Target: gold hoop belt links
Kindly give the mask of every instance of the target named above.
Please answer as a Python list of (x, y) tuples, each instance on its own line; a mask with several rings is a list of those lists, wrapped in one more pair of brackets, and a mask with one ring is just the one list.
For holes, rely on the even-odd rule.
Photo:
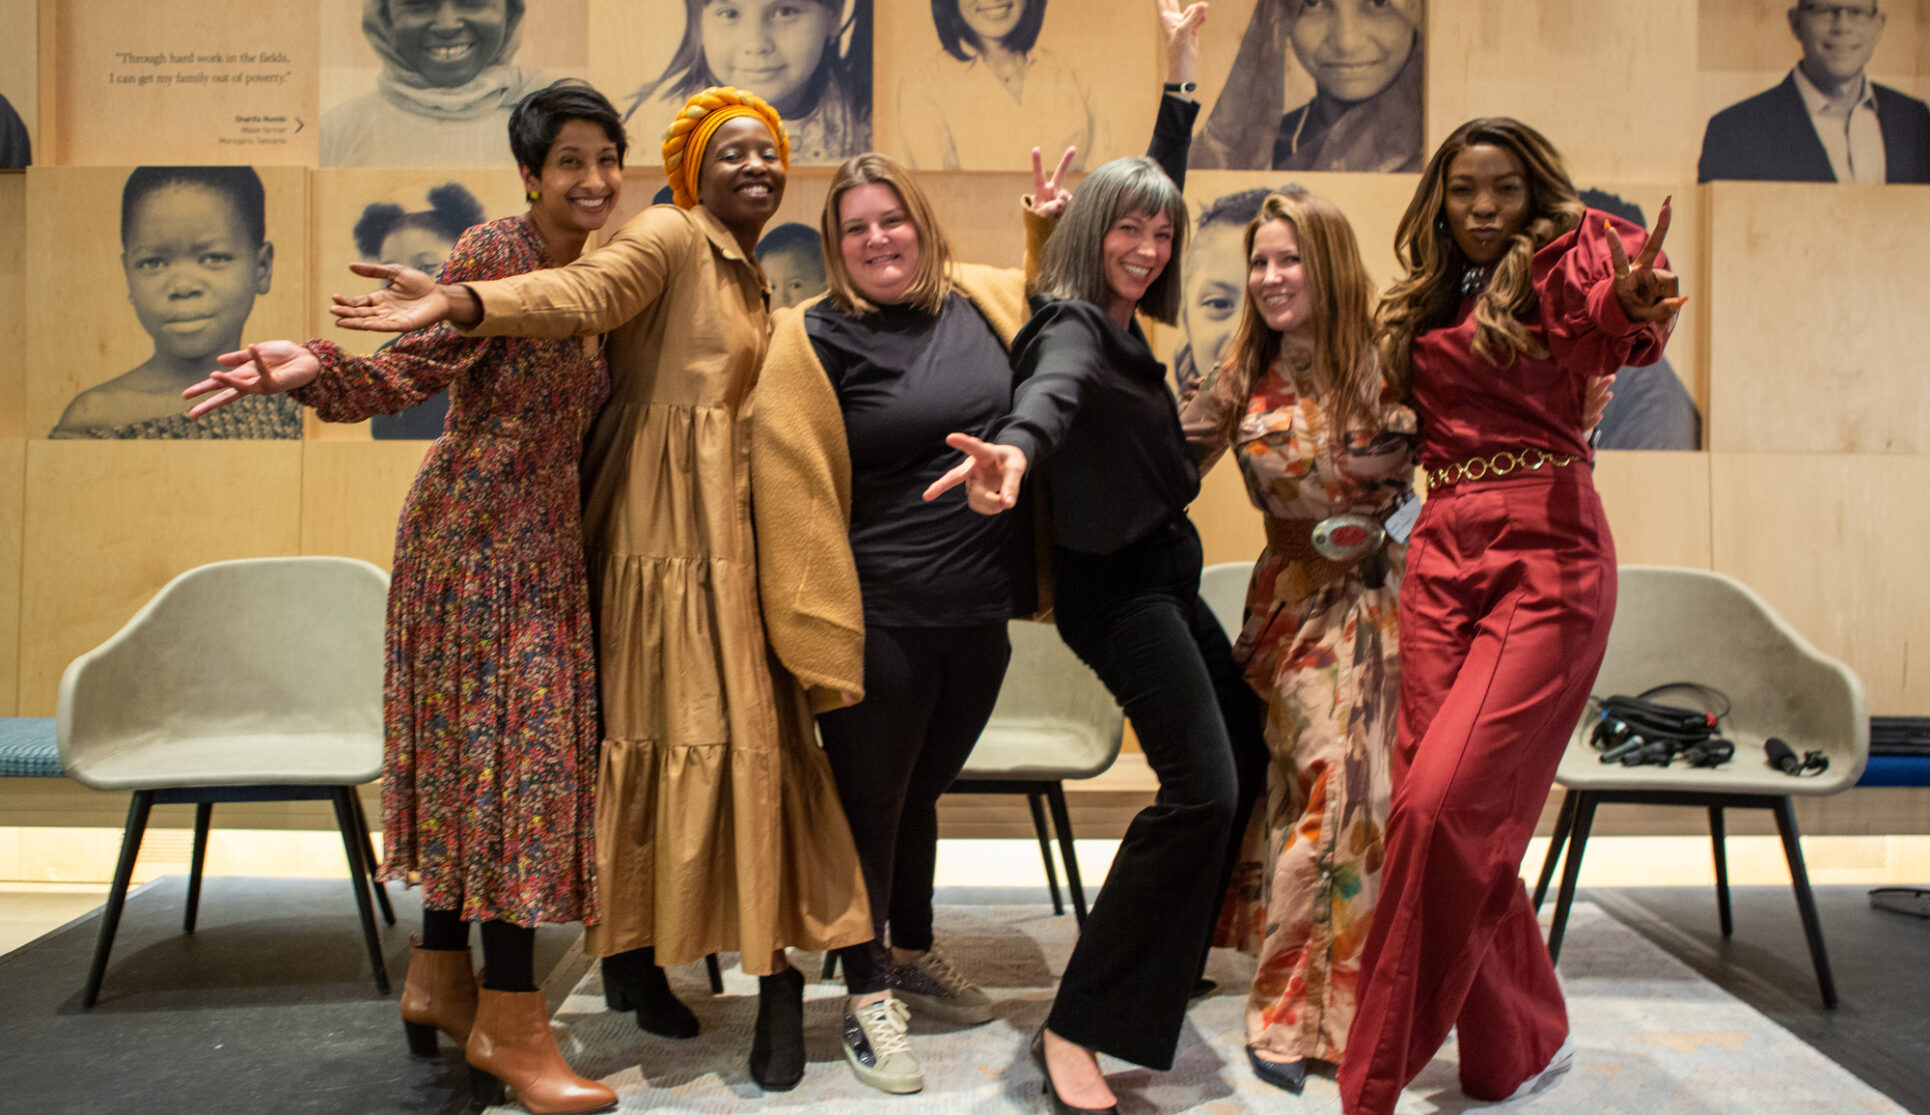
[(1579, 456), (1553, 454), (1539, 448), (1527, 447), (1511, 451), (1506, 450), (1426, 471), (1426, 487), (1430, 492), (1465, 480), (1472, 481), (1509, 476), (1519, 470), (1539, 470), (1545, 467), (1558, 468), (1569, 466), (1583, 459)]

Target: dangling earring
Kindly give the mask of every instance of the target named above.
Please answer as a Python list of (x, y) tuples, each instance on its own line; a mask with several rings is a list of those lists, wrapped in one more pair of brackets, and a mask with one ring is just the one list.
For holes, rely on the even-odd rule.
[(541, 195), (539, 190), (532, 189), (526, 192), (526, 200), (532, 202), (540, 201)]

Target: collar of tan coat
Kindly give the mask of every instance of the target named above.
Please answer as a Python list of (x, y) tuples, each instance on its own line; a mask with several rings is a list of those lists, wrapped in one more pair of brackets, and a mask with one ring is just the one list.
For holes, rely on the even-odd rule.
[[(781, 663), (806, 687), (816, 713), (840, 707), (843, 693), (863, 695), (864, 618), (857, 576), (848, 538), (851, 498), (850, 459), (838, 401), (810, 343), (802, 316), (815, 300), (772, 314), (772, 341), (761, 372), (754, 401), (751, 473), (761, 603), (769, 644)], [(1026, 210), (1026, 269), (1018, 270), (954, 263), (953, 283), (984, 315), (1007, 348), (1030, 317), (1025, 280), (1053, 223)]]

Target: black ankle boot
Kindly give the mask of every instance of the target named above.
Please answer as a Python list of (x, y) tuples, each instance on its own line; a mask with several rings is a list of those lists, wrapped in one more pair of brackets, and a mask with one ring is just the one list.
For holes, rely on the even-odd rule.
[(802, 1018), (803, 976), (793, 967), (774, 975), (759, 978), (759, 1003), (754, 1040), (749, 1065), (752, 1078), (767, 1092), (789, 1091), (801, 1081), (805, 1066)]
[(607, 1006), (614, 1011), (635, 1010), (638, 1027), (647, 1032), (669, 1038), (686, 1039), (699, 1034), (699, 1023), (695, 1016), (670, 988), (662, 970), (655, 964), (653, 947), (644, 947), (604, 958), (600, 964)]

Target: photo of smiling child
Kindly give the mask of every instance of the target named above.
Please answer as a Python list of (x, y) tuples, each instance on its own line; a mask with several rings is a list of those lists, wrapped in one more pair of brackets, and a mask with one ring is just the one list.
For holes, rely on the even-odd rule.
[(832, 165), (872, 147), (872, 0), (637, 0), (638, 6), (661, 16), (655, 25), (674, 28), (681, 13), (682, 38), (665, 71), (633, 92), (624, 110), (624, 120), (655, 122), (672, 118), (692, 94), (714, 85), (732, 86), (759, 95), (781, 114), (789, 139), (792, 165)]
[(526, 0), (364, 0), (360, 30), (383, 64), (373, 91), (327, 110), (319, 121), (319, 161), (321, 166), (493, 166), (500, 160), (509, 114), (521, 97), (547, 83), (550, 75), (511, 63), (519, 47)]
[(217, 355), (238, 348), (256, 298), (270, 292), (275, 248), (266, 238), (264, 189), (257, 171), (247, 166), (181, 167), (136, 167), (123, 184), (120, 216), (121, 264), (133, 313), (154, 344), (151, 356), (133, 369), (76, 395), (48, 436), (55, 438), (137, 439), (142, 438), (300, 438), (302, 424), (299, 405), (284, 397), (249, 397), (213, 423), (188, 419), (181, 391), (204, 378)]
[[(1418, 172), (1422, 165), (1424, 0), (1257, 0), (1229, 75), (1192, 149), (1191, 165), (1198, 168), (1363, 172)], [(1299, 106), (1283, 113), (1289, 82), (1302, 88), (1310, 81), (1313, 93)]]
[(1103, 117), (1088, 83), (1068, 59), (1037, 44), (1046, 21), (1047, 0), (931, 0), (932, 18), (940, 49), (900, 81), (895, 98), (899, 158), (916, 169), (1019, 170), (1026, 166), (1033, 146), (1049, 151), (1077, 148), (1073, 169), (1084, 169), (1091, 154), (1105, 144)]

